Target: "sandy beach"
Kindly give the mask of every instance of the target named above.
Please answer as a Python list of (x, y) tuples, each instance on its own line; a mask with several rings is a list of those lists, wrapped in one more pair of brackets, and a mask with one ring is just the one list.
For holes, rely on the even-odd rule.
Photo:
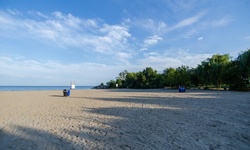
[(113, 90), (73, 90), (69, 98), (63, 97), (62, 91), (18, 91), (0, 92), (0, 150), (11, 149), (39, 150), (84, 149), (88, 150), (97, 149), (129, 150), (132, 149), (139, 150), (158, 149), (167, 150), (165, 149), (210, 150), (220, 149), (227, 150), (250, 150), (250, 92), (244, 92), (216, 91), (194, 90), (189, 90), (184, 93), (180, 93), (176, 90), (142, 90), (117, 89)]

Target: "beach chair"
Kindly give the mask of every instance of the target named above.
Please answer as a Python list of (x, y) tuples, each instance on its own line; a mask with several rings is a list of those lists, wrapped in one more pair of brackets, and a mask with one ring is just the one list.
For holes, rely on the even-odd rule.
[(178, 87), (179, 92), (185, 92), (185, 87), (180, 86), (179, 89)]
[(70, 96), (70, 90), (67, 91), (67, 96)]

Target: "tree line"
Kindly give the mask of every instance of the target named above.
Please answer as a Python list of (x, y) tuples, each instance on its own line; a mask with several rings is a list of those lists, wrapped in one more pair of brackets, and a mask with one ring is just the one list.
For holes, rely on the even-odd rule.
[(141, 89), (158, 88), (162, 88), (166, 87), (175, 88), (179, 86), (192, 87), (202, 87), (207, 88), (211, 87), (222, 88), (230, 88), (230, 90), (250, 90), (250, 49), (249, 49), (239, 54), (235, 60), (231, 60), (230, 56), (227, 54), (219, 55), (221, 54), (216, 54), (211, 57), (203, 61), (195, 68), (191, 68), (187, 66), (183, 65), (179, 67), (175, 68), (170, 67), (165, 69), (162, 73), (157, 73), (157, 71), (150, 67), (148, 67), (138, 72), (129, 72), (125, 70), (119, 73), (119, 76), (115, 80), (111, 80), (104, 85), (102, 82), (98, 87), (115, 88), (132, 88)]

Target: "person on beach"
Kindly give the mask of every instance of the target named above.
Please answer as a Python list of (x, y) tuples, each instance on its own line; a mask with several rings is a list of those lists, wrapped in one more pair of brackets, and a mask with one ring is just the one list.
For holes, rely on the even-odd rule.
[(63, 96), (67, 96), (66, 97), (70, 96), (70, 89), (68, 90), (64, 89), (63, 92)]

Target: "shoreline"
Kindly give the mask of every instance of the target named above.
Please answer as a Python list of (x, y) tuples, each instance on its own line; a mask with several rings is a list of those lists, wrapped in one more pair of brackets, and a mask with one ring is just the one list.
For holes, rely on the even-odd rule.
[[(0, 86), (0, 91), (47, 91), (56, 90), (71, 89), (71, 87), (69, 86)], [(94, 86), (77, 86), (75, 90), (81, 90), (90, 89)]]

